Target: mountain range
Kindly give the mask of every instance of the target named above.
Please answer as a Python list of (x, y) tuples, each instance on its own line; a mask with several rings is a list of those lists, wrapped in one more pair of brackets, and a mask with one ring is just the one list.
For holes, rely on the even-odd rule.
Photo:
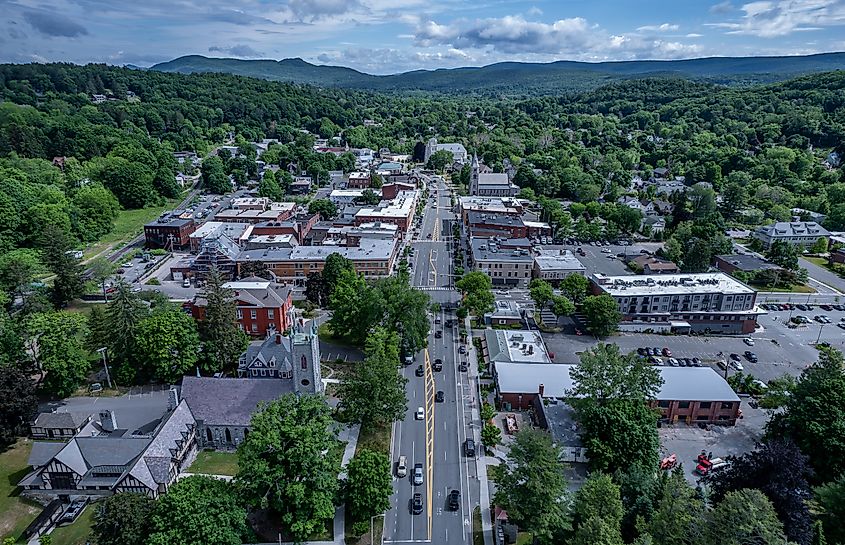
[(730, 85), (774, 82), (805, 74), (845, 69), (845, 52), (801, 56), (719, 57), (693, 59), (596, 62), (559, 61), (548, 63), (503, 62), (486, 66), (414, 71), (389, 75), (372, 75), (346, 67), (311, 64), (299, 58), (276, 60), (247, 60), (189, 55), (152, 66), (151, 70), (181, 73), (223, 73), (323, 87), (338, 87), (381, 91), (468, 92), (487, 94), (542, 94), (586, 90), (619, 80), (649, 77), (677, 77)]

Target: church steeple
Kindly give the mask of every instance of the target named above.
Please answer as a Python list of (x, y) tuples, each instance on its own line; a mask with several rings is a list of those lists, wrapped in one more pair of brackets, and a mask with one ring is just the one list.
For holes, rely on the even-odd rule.
[(471, 169), (469, 187), (469, 195), (478, 195), (478, 189), (480, 169), (479, 161), (477, 156), (474, 152), (473, 157), (471, 164)]

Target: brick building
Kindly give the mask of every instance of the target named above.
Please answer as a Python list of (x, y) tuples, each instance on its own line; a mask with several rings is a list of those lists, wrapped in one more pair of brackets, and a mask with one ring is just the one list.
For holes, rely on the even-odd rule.
[(190, 236), (196, 228), (193, 218), (189, 216), (187, 217), (174, 213), (165, 213), (152, 222), (148, 223), (144, 226), (145, 244), (146, 248), (152, 248), (183, 249), (188, 247), (190, 243)]
[[(292, 325), (291, 321), (292, 293), (291, 288), (262, 278), (254, 277), (249, 277), (241, 280), (226, 283), (224, 286), (234, 291), (237, 307), (237, 320), (240, 328), (252, 337), (264, 338), (275, 332), (287, 331)], [(206, 299), (199, 294), (190, 304), (191, 313), (197, 321), (202, 321), (205, 315)]]

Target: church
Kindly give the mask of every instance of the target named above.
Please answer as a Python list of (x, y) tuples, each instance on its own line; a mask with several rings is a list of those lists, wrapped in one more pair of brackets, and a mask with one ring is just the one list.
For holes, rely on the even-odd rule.
[(459, 143), (449, 143), (439, 144), (436, 138), (431, 138), (426, 144), (424, 156), (424, 163), (427, 163), (431, 156), (438, 151), (449, 151), (453, 157), (453, 164), (464, 165), (467, 161), (468, 155), (464, 146)]
[(476, 154), (472, 159), (469, 189), (469, 196), (515, 196), (519, 191), (519, 187), (511, 183), (506, 173), (494, 173), (485, 168), (489, 172), (484, 172)]

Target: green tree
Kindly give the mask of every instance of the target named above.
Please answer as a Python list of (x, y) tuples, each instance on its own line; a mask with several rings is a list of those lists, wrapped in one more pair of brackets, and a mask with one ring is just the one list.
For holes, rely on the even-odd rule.
[(481, 431), (481, 441), (484, 446), (488, 448), (492, 448), (499, 444), (502, 436), (501, 429), (493, 424), (485, 423)]
[(426, 164), (426, 168), (442, 173), (443, 173), (446, 167), (452, 164), (453, 158), (452, 153), (446, 150), (438, 150), (433, 153)]
[(84, 284), (82, 278), (82, 269), (78, 258), (74, 255), (72, 242), (67, 232), (52, 225), (45, 227), (39, 242), (42, 252), (42, 260), (48, 268), (54, 275), (51, 294), (55, 307), (60, 308), (84, 293)]
[(492, 282), (489, 276), (483, 272), (479, 271), (473, 271), (466, 274), (459, 280), (455, 283), (455, 287), (462, 293), (462, 303), (468, 310), (472, 314), (479, 318), (494, 308), (495, 297), (492, 291)]
[(202, 365), (205, 372), (216, 372), (226, 369), (233, 369), (237, 363), (238, 359), (248, 346), (249, 340), (246, 334), (238, 328), (237, 319), (237, 303), (235, 299), (233, 290), (224, 287), (225, 281), (217, 268), (211, 270), (207, 276), (207, 281), (201, 293), (206, 302), (205, 314), (199, 325), (199, 329), (203, 352)]
[(704, 543), (717, 543), (727, 545), (745, 545), (751, 543), (762, 545), (787, 545), (787, 540), (783, 532), (783, 528), (769, 500), (760, 491), (746, 489), (728, 493), (709, 514)]
[(783, 241), (775, 241), (768, 250), (767, 257), (771, 262), (787, 270), (797, 270), (799, 266), (798, 263), (798, 254), (796, 248), (792, 245)]
[(598, 337), (606, 337), (615, 331), (621, 319), (622, 315), (614, 298), (606, 294), (594, 296), (588, 296), (583, 300), (582, 309), (586, 319), (588, 330)]
[(816, 503), (819, 509), (817, 515), (823, 526), (825, 538), (832, 543), (845, 543), (845, 527), (841, 524), (845, 517), (845, 474), (837, 479), (815, 488)]
[(349, 463), (347, 470), (347, 479), (345, 487), (345, 495), (350, 515), (354, 521), (361, 523), (368, 527), (370, 517), (383, 513), (390, 508), (390, 499), (393, 489), (389, 457), (385, 454), (363, 448), (358, 450)]
[(90, 184), (82, 187), (77, 191), (72, 200), (76, 212), (72, 218), (74, 233), (83, 241), (95, 241), (112, 230), (113, 222), (119, 213), (120, 205), (114, 195), (102, 185)]
[(269, 198), (273, 201), (282, 201), (284, 197), (284, 193), (276, 180), (276, 177), (272, 170), (266, 170), (263, 175), (258, 188), (259, 196)]
[(828, 252), (828, 242), (826, 238), (820, 237), (809, 250), (810, 253), (817, 254), (822, 254)]
[(4, 448), (14, 442), (18, 436), (28, 433), (28, 424), (37, 411), (38, 401), (35, 395), (35, 384), (28, 371), (17, 365), (0, 365), (0, 448)]
[(203, 160), (201, 168), (203, 184), (207, 188), (209, 192), (222, 195), (232, 191), (231, 183), (225, 171), (223, 162), (219, 156), (210, 156)]
[(148, 376), (153, 376), (165, 383), (177, 382), (183, 375), (194, 367), (198, 359), (198, 351), (200, 343), (195, 320), (177, 307), (173, 306), (162, 311), (155, 312), (137, 324), (135, 348), (138, 363)]
[(575, 311), (575, 305), (571, 300), (564, 296), (555, 295), (552, 299), (552, 311), (557, 316), (567, 316), (573, 314)]
[(335, 472), (337, 460), (329, 455), (336, 440), (331, 411), (323, 398), (318, 396), (288, 394), (264, 406), (252, 416), (249, 434), (238, 448), (238, 472), (236, 479), (242, 498), (254, 507), (270, 508), (279, 514), (282, 523), (296, 541), (305, 541), (334, 516), (334, 500), (338, 490), (338, 481)]
[[(576, 528), (592, 518), (598, 518), (607, 523), (610, 527), (619, 530), (624, 512), (619, 486), (614, 482), (609, 475), (601, 473), (595, 473), (590, 475), (584, 484), (575, 495), (573, 507), (573, 522)], [(619, 538), (621, 542), (621, 533)]]
[(30, 249), (20, 248), (0, 255), (0, 289), (14, 295), (23, 293), (28, 290), (30, 284), (35, 278), (46, 270), (37, 251)]
[[(819, 481), (824, 482), (830, 481), (845, 473), (845, 459), (839, 454), (845, 451), (845, 437), (839, 432), (845, 425), (845, 376), (843, 372), (843, 358), (841, 352), (830, 348), (820, 350), (818, 361), (803, 371), (795, 387), (781, 411), (773, 415), (766, 427), (768, 437), (791, 439), (808, 456)], [(820, 402), (824, 405), (824, 411), (815, 410)]]
[(309, 214), (319, 213), (322, 219), (327, 220), (334, 218), (338, 212), (337, 206), (329, 199), (316, 199), (309, 202), (308, 209)]
[(529, 294), (537, 307), (543, 309), (554, 297), (554, 292), (552, 286), (547, 282), (541, 279), (533, 279), (529, 285)]
[(560, 281), (560, 286), (561, 293), (576, 304), (580, 304), (587, 295), (587, 291), (589, 286), (589, 281), (583, 276), (579, 274), (570, 274)]
[(97, 505), (92, 526), (92, 533), (97, 545), (146, 545), (151, 529), (151, 519), (156, 502), (151, 498), (145, 495), (134, 493), (120, 493), (106, 498)]
[(696, 544), (700, 541), (700, 532), (704, 526), (701, 521), (705, 511), (703, 502), (696, 496), (695, 491), (686, 481), (680, 473), (673, 472), (663, 480), (660, 492), (656, 500), (654, 512), (649, 519), (640, 519), (640, 529), (642, 533), (648, 533), (653, 539), (654, 545)]
[(154, 173), (147, 165), (116, 156), (110, 156), (97, 159), (93, 164), (89, 163), (89, 169), (92, 179), (100, 183), (114, 194), (121, 206), (128, 209), (137, 209), (142, 208), (155, 201), (158, 196), (153, 183)]
[(339, 275), (331, 294), (329, 305), (333, 312), (329, 323), (333, 332), (339, 335), (345, 336), (357, 343), (362, 343), (375, 321), (374, 317), (375, 311), (373, 304), (375, 296), (371, 287), (367, 285), (363, 278), (351, 270), (342, 270)]
[(518, 433), (511, 445), (508, 465), (501, 465), (496, 479), (497, 487), (493, 502), (507, 511), (511, 520), (527, 531), (531, 533), (543, 543), (554, 543), (569, 526), (568, 511), (568, 494), (567, 483), (560, 460), (560, 449), (552, 443), (548, 435), (542, 432), (531, 430), (523, 430)]
[(399, 342), (397, 334), (377, 326), (368, 336), (366, 342), (366, 358), (354, 367), (350, 377), (339, 385), (338, 395), (341, 399), (340, 406), (344, 413), (351, 421), (371, 425), (385, 425), (401, 419), (407, 410), (407, 400), (404, 388), (408, 380), (399, 373)]
[(574, 385), (568, 396), (590, 399), (600, 404), (613, 399), (627, 399), (646, 401), (653, 399), (658, 392), (663, 381), (657, 369), (634, 355), (621, 353), (618, 345), (600, 343), (592, 348), (581, 353), (580, 364), (569, 371)]
[(148, 315), (148, 308), (136, 293), (132, 291), (131, 286), (121, 279), (116, 285), (111, 300), (107, 305), (100, 324), (96, 324), (98, 313), (91, 313), (91, 329), (92, 337), (89, 343), (93, 351), (105, 346), (108, 350), (108, 357), (117, 369), (118, 382), (125, 384), (134, 382), (137, 374), (135, 344), (137, 324)]
[(51, 312), (31, 316), (28, 320), (26, 326), (29, 336), (29, 340), (36, 365), (42, 373), (42, 387), (50, 394), (57, 397), (65, 397), (73, 393), (84, 381), (89, 370), (89, 364), (83, 344), (87, 329), (86, 321), (83, 315), (65, 312)]
[(157, 500), (151, 519), (152, 531), (147, 542), (150, 545), (205, 545), (211, 543), (226, 545), (240, 545), (248, 532), (245, 509), (241, 505), (232, 483), (205, 476), (190, 476), (177, 482), (171, 486), (167, 493)]
[(344, 271), (349, 271), (354, 273), (354, 267), (352, 261), (338, 253), (331, 253), (327, 257), (323, 268), (321, 272), (321, 297), (323, 302), (328, 303), (343, 270)]

